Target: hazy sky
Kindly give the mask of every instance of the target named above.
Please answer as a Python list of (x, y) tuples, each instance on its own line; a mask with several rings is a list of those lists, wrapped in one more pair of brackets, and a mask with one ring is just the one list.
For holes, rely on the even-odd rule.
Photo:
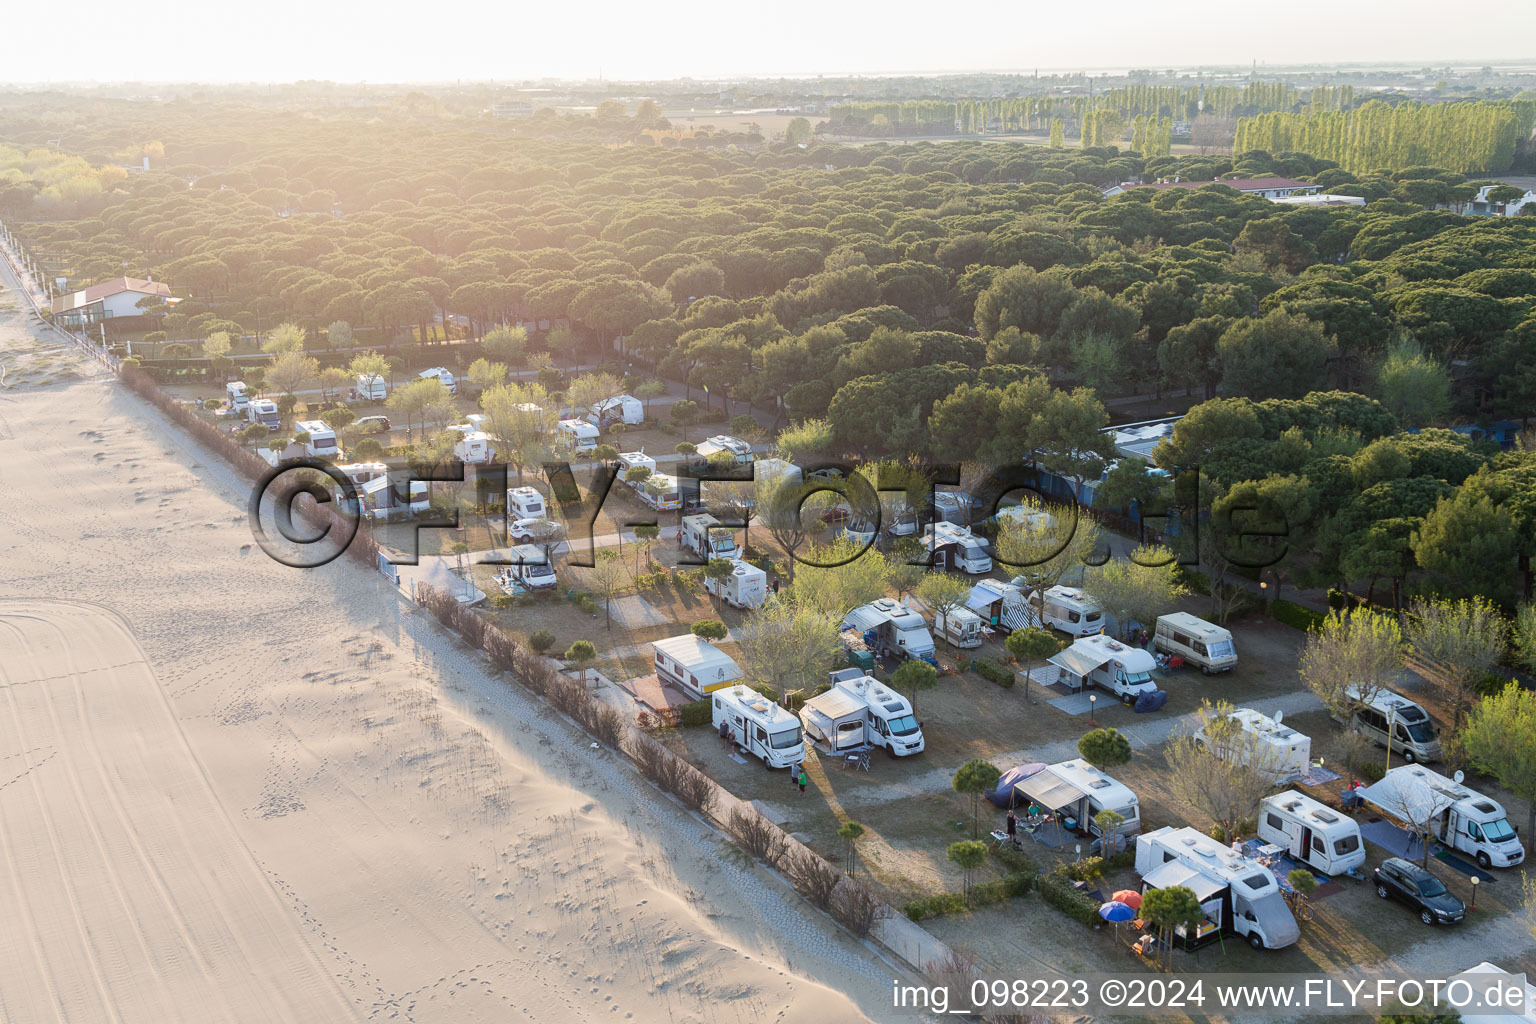
[(0, 62), (0, 80), (28, 82), (77, 80), (281, 81), (305, 79), (384, 82), (565, 77), (651, 78), (991, 69), (1161, 67), (1196, 64), (1482, 61), (1536, 57), (1536, 1), (1486, 0), (1461, 6), (1440, 0), (1349, 0), (1334, 4), (1218, 3), (1207, 0), (1096, 0), (972, 0), (965, 2), (798, 0), (751, 4), (701, 0), (542, 2), (267, 0), (168, 0), (128, 6), (117, 0), (74, 0), (61, 17), (59, 7), (34, 1), (12, 4), (0, 20), (10, 41)]

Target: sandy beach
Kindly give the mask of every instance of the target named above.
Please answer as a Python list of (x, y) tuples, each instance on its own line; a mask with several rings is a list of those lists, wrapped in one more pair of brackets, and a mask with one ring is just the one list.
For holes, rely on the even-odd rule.
[(0, 357), (7, 369), (0, 406), (0, 762), (0, 902), (8, 908), (0, 939), (0, 1019), (22, 1021), (838, 1021), (881, 1019), (891, 968), (802, 905), (796, 896), (520, 690), (494, 678), (375, 575), (345, 560), (309, 572), (278, 566), (253, 545), (244, 510), (249, 487), (64, 344), (34, 338), (11, 291), (0, 296)]

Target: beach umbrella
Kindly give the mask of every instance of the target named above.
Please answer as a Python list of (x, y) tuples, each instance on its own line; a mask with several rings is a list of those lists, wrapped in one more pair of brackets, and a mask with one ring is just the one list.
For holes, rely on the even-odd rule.
[(1143, 894), (1132, 890), (1121, 890), (1116, 892), (1111, 896), (1112, 901), (1123, 903), (1135, 910), (1139, 910), (1143, 902)]
[(1099, 914), (1104, 920), (1117, 923), (1133, 920), (1137, 913), (1125, 903), (1117, 901), (1110, 901), (1103, 904), (1099, 909)]

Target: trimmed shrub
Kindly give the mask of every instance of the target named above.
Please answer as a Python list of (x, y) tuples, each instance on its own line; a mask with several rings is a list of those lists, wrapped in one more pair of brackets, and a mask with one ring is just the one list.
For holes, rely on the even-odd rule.
[(1053, 872), (1040, 877), (1039, 888), (1043, 899), (1082, 924), (1093, 926), (1100, 922), (1097, 912), (1099, 904), (1084, 892), (1076, 889), (1064, 873)]
[(706, 698), (681, 705), (679, 722), (682, 727), (690, 728), (710, 725), (712, 721), (712, 708), (710, 699)]
[(1326, 614), (1283, 600), (1276, 600), (1270, 603), (1270, 614), (1276, 620), (1300, 630), (1305, 631), (1320, 627), (1326, 619)]
[(915, 899), (903, 905), (901, 912), (915, 923), (928, 918), (963, 912), (968, 908), (963, 894), (947, 892), (933, 896)]
[(977, 658), (974, 662), (974, 668), (977, 674), (999, 686), (1010, 689), (1014, 684), (1015, 680), (1014, 672), (995, 661), (984, 658)]
[(529, 646), (536, 652), (543, 654), (555, 645), (556, 638), (550, 631), (540, 629), (530, 634), (528, 640)]

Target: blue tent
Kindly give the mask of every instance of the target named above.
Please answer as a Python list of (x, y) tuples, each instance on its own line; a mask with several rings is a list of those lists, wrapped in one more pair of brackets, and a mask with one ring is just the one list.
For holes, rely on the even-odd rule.
[(987, 795), (987, 799), (999, 807), (1005, 808), (1018, 803), (1014, 793), (1014, 787), (1023, 780), (1048, 767), (1046, 763), (1034, 762), (1016, 766), (1002, 773), (997, 788), (991, 793)]

